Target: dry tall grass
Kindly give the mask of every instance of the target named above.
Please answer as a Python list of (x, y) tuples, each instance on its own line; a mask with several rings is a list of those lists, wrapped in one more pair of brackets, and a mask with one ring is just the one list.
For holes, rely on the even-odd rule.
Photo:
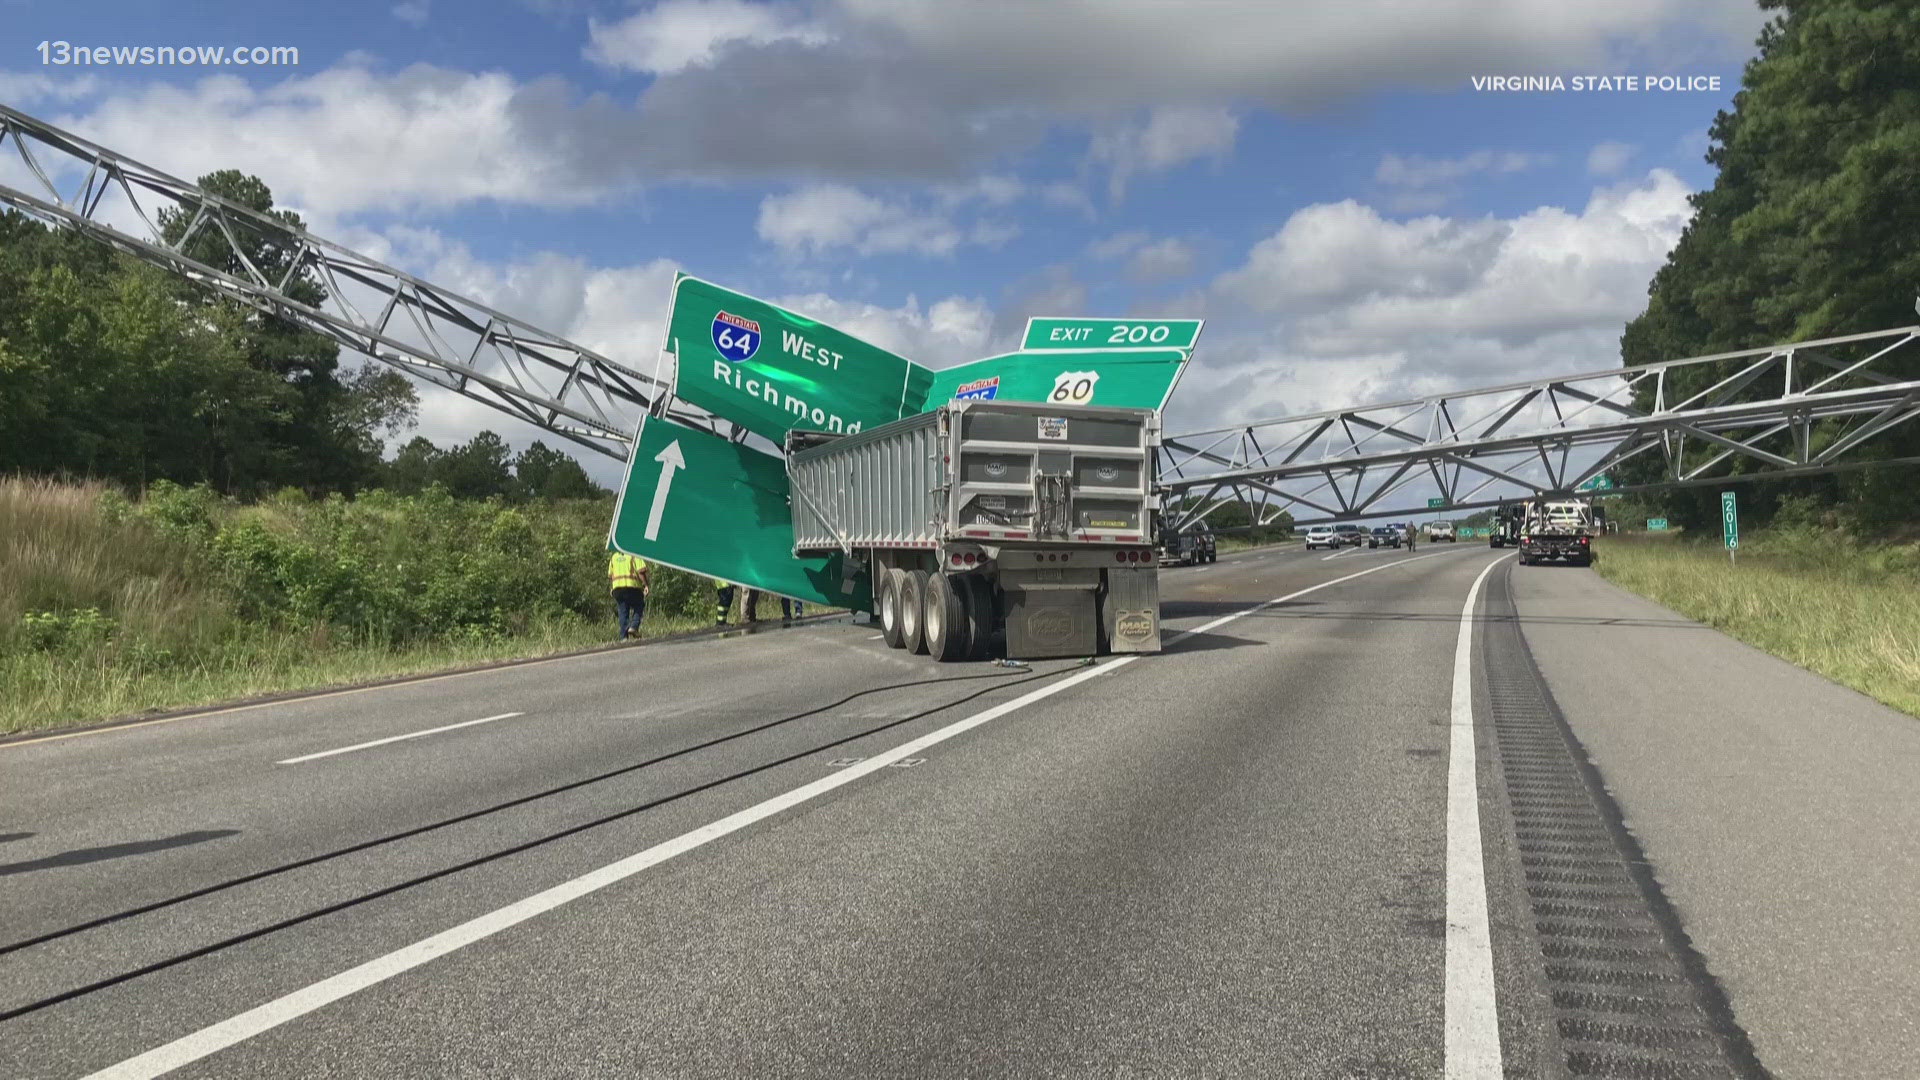
[(232, 630), (233, 621), (224, 598), (208, 583), (185, 548), (138, 519), (110, 520), (98, 510), (105, 488), (97, 484), (67, 484), (35, 479), (0, 478), (0, 650), (19, 637), (24, 614), (96, 609), (124, 631), (116, 637), (123, 642), (145, 641), (149, 648), (188, 648), (217, 641)]
[[(322, 621), (308, 626), (241, 618), (239, 604), (213, 564), (190, 541), (169, 535), (103, 485), (0, 477), (0, 734), (283, 692), (328, 687), (488, 661), (546, 655), (608, 642), (613, 624), (553, 613), (519, 620), (512, 634), (458, 636), (398, 643), (357, 640)], [(251, 519), (291, 528), (290, 511), (264, 505), (249, 508), (221, 507), (215, 512), (220, 521)], [(650, 612), (645, 633), (660, 636), (697, 628), (697, 621)], [(366, 537), (370, 551), (392, 538)]]
[(1920, 717), (1920, 544), (1862, 546), (1833, 535), (1805, 532), (1744, 538), (1737, 562), (1730, 562), (1724, 549), (1714, 542), (1690, 542), (1674, 538), (1617, 536), (1604, 539), (1596, 569), (1611, 581), (1734, 637)]

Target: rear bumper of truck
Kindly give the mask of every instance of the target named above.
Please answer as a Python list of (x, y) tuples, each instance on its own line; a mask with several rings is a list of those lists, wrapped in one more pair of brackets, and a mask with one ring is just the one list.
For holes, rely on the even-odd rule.
[(1588, 537), (1530, 537), (1520, 543), (1521, 554), (1537, 560), (1547, 558), (1583, 560), (1591, 556), (1591, 543)]

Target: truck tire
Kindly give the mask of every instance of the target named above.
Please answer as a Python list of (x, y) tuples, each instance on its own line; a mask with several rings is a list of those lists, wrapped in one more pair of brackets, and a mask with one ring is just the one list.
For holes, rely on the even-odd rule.
[(936, 570), (926, 577), (924, 598), (923, 633), (927, 653), (940, 662), (958, 661), (966, 655), (968, 644), (968, 622), (965, 605), (954, 577)]
[(904, 646), (902, 594), (905, 587), (905, 571), (898, 568), (885, 568), (880, 575), (880, 596), (877, 604), (884, 642), (890, 648), (900, 648)]
[(995, 606), (992, 587), (986, 579), (976, 574), (969, 574), (961, 577), (957, 583), (960, 587), (966, 613), (968, 634), (967, 660), (983, 661), (989, 658), (993, 635)]
[(922, 569), (904, 570), (904, 580), (901, 592), (901, 623), (904, 648), (911, 653), (923, 653), (927, 651), (925, 633), (925, 599), (928, 589), (928, 572)]

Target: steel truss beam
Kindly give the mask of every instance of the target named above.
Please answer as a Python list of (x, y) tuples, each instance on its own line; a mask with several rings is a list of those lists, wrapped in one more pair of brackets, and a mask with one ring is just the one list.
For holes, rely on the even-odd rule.
[[(648, 410), (730, 436), (732, 425), (669, 402), (668, 390), (652, 377), (573, 342), (299, 229), (219, 198), (207, 191), (7, 107), (0, 105), (0, 157), (18, 157), (35, 182), (36, 192), (0, 185), (0, 201), (51, 225), (74, 229), (138, 260), (192, 279), (215, 292), (329, 338), (344, 347), (623, 461), (641, 412)], [(187, 255), (191, 239), (218, 235), (241, 268), (236, 275)], [(284, 268), (269, 274), (243, 254), (248, 241), (262, 243), (282, 257)], [(320, 307), (289, 296), (288, 286), (304, 276), (320, 284), (328, 294)], [(158, 222), (161, 208), (181, 212), (188, 224), (179, 240), (167, 241)], [(145, 225), (145, 239), (107, 223), (109, 218)], [(83, 172), (76, 186), (63, 192), (59, 180)]]
[(1868, 460), (1857, 452), (1880, 435), (1920, 418), (1920, 380), (1907, 375), (1920, 363), (1919, 326), (1550, 378), (1366, 407), (1303, 415), (1166, 437), (1160, 453), (1160, 476), (1178, 528), (1206, 518), (1231, 501), (1253, 505), (1255, 523), (1271, 523), (1284, 510), (1300, 523), (1423, 512), (1436, 493), (1450, 512), (1488, 507), (1514, 498), (1567, 495), (1626, 460), (1656, 454), (1664, 463), (1660, 480), (1609, 489), (1628, 492), (1830, 472), (1878, 464), (1911, 463), (1920, 459)]

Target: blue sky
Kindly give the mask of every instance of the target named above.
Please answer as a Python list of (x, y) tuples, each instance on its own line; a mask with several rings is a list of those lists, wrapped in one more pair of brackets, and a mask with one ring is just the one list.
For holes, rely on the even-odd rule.
[[(884, 0), (451, 3), (441, 0), (311, 5), (205, 2), (188, 12), (113, 0), (84, 7), (0, 0), (10, 54), (0, 54), (0, 100), (181, 176), (232, 166), (260, 175), (320, 233), (633, 363), (650, 367), (674, 268), (782, 301), (939, 367), (1000, 350), (1029, 313), (1195, 314), (1210, 321), (1169, 426), (1204, 426), (1612, 363), (1618, 334), (1686, 219), (1685, 196), (1713, 179), (1701, 157), (1714, 111), (1728, 106), (1763, 16), (1745, 0), (1451, 0), (1278, 4), (1257, 0), (1059, 0), (1049, 3)], [(295, 45), (301, 62), (277, 68), (43, 65), (40, 40), (86, 45)], [(1478, 92), (1475, 75), (1719, 77), (1719, 92)], [(444, 442), (490, 425), (522, 444), (534, 434), (445, 395), (425, 395), (421, 431)]]

